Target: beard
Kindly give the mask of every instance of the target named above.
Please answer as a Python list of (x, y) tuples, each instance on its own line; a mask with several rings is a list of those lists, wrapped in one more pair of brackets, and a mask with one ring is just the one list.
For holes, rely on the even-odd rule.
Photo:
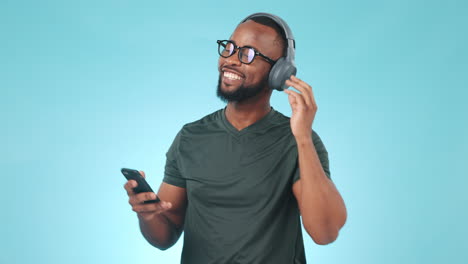
[(222, 78), (220, 73), (217, 88), (217, 96), (224, 102), (241, 102), (254, 97), (261, 93), (267, 87), (268, 79), (268, 74), (258, 85), (246, 86), (242, 85), (235, 90), (230, 92), (223, 91), (221, 87)]

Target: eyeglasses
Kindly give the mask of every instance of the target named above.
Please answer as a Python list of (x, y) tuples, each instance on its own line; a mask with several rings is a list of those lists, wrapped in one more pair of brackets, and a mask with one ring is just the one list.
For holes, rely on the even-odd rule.
[(249, 46), (239, 47), (231, 40), (217, 40), (218, 46), (218, 52), (221, 57), (227, 58), (231, 56), (239, 49), (238, 56), (241, 63), (247, 64), (251, 64), (257, 55), (263, 58), (268, 62), (273, 65), (276, 61), (262, 54), (252, 47)]

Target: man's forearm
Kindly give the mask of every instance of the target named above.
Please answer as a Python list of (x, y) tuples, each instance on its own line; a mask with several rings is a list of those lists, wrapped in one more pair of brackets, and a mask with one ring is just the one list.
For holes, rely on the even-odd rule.
[(146, 220), (138, 214), (139, 220), (140, 230), (145, 238), (150, 244), (159, 249), (164, 250), (169, 248), (176, 243), (181, 233), (170, 220), (163, 214), (159, 214), (150, 220)]
[(312, 138), (310, 138), (300, 140), (296, 139), (298, 148), (300, 175), (301, 203), (299, 204), (303, 221), (304, 227), (317, 244), (327, 244), (332, 242), (337, 238), (339, 229), (343, 226), (346, 220), (346, 208), (342, 198), (332, 181), (326, 175), (323, 169), (315, 148), (313, 142)]

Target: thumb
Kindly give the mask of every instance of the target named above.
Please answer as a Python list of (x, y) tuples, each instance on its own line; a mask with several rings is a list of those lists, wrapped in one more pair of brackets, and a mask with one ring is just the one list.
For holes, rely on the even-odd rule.
[(292, 108), (295, 105), (296, 101), (296, 99), (289, 90), (285, 91), (287, 90), (284, 91), (288, 94), (288, 100)]
[(146, 178), (145, 172), (143, 171), (139, 171), (139, 173), (143, 176), (141, 177)]

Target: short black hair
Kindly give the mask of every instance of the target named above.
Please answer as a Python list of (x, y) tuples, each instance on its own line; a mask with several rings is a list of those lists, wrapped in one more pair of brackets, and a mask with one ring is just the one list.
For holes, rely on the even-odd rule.
[(286, 54), (287, 46), (287, 42), (286, 35), (283, 28), (276, 22), (271, 18), (270, 17), (262, 16), (257, 16), (246, 20), (251, 20), (255, 22), (269, 27), (274, 29), (278, 34), (279, 36), (281, 36), (276, 39), (275, 40), (275, 44), (282, 45), (283, 49), (283, 56), (287, 55)]

